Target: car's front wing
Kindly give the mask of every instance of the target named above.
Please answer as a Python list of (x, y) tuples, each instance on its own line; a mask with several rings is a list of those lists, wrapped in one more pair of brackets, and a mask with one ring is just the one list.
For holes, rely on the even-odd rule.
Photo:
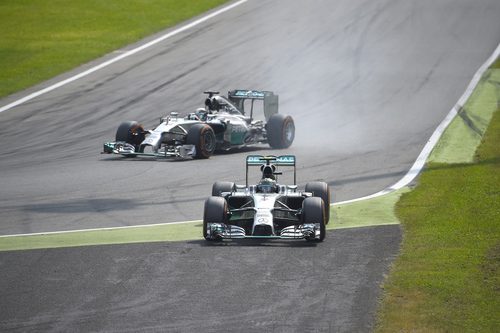
[(255, 235), (247, 235), (244, 228), (238, 226), (219, 223), (207, 223), (207, 239), (211, 240), (234, 239), (243, 239), (241, 238), (250, 239), (305, 239), (309, 240), (320, 239), (320, 228), (318, 224), (305, 224), (289, 226), (282, 229), (279, 235), (271, 235), (267, 236)]
[(164, 147), (156, 152), (147, 153), (141, 152), (136, 152), (134, 146), (130, 144), (123, 142), (105, 142), (103, 148), (103, 154), (117, 154), (130, 157), (141, 156), (161, 158), (188, 158), (196, 155), (196, 149), (194, 145), (183, 145), (167, 147)]

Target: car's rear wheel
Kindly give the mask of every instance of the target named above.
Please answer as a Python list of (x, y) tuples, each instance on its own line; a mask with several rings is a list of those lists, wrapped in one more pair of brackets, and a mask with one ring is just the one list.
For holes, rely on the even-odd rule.
[(330, 210), (331, 194), (329, 186), (326, 182), (310, 182), (306, 184), (305, 189), (306, 192), (311, 192), (314, 197), (319, 197), (323, 200), (324, 204), (324, 208), (325, 222), (326, 226), (329, 222), (330, 216)]
[(199, 159), (206, 159), (210, 157), (214, 152), (216, 147), (216, 138), (213, 130), (210, 126), (205, 124), (200, 123), (192, 126), (188, 131), (186, 142), (195, 146), (196, 152), (194, 158)]
[(293, 118), (290, 116), (286, 116), (282, 114), (273, 114), (269, 119), (266, 125), (267, 137), (269, 145), (273, 148), (277, 149), (281, 149), (288, 148), (293, 142), (295, 135), (295, 128)]
[(215, 240), (207, 234), (208, 230), (208, 223), (227, 223), (228, 219), (228, 208), (226, 200), (221, 197), (213, 196), (208, 198), (205, 202), (204, 208), (203, 223), (203, 237), (207, 240)]
[(212, 196), (219, 196), (224, 192), (233, 192), (235, 189), (235, 184), (232, 182), (222, 181), (218, 181), (214, 183), (212, 187)]
[(326, 235), (325, 219), (324, 212), (324, 203), (322, 199), (318, 197), (309, 197), (304, 199), (302, 206), (302, 223), (310, 223), (319, 224), (320, 232), (319, 239), (306, 239), (311, 240), (323, 241)]

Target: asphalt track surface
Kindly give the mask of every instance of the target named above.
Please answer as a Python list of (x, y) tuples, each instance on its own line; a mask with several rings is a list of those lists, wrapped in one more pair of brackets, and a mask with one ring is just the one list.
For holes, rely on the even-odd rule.
[[(405, 174), (436, 127), (464, 91), (473, 74), (498, 45), (500, 33), (500, 3), (494, 0), (474, 1), (407, 1), (254, 1), (250, 1), (170, 39), (75, 82), (0, 114), (2, 153), (0, 164), (0, 235), (130, 225), (200, 219), (205, 198), (215, 180), (244, 181), (244, 157), (249, 153), (283, 153), (264, 148), (226, 153), (207, 160), (179, 162), (115, 158), (98, 154), (104, 141), (112, 139), (121, 120), (137, 120), (150, 127), (169, 111), (190, 112), (203, 103), (202, 90), (244, 88), (273, 90), (280, 95), (280, 112), (294, 116), (298, 132), (293, 147), (283, 152), (297, 155), (299, 185), (317, 179), (331, 183), (335, 202), (372, 194), (393, 184)], [(70, 331), (79, 330), (118, 331), (167, 328), (177, 332), (206, 328), (214, 331), (249, 330), (261, 327), (278, 331), (365, 331), (372, 325), (379, 285), (399, 242), (400, 230), (395, 226), (329, 232), (325, 243), (312, 247), (263, 244), (204, 247), (202, 242), (132, 245), (0, 253), (2, 298), (1, 329)], [(5, 99), (3, 105), (28, 92)], [(161, 309), (163, 305), (175, 312), (171, 315)], [(75, 71), (94, 66), (96, 61)]]
[[(11, 267), (0, 281), (2, 293), (2, 310), (0, 314), (0, 329), (17, 331), (88, 332), (92, 331), (123, 332), (153, 331), (162, 332), (306, 332), (367, 331), (372, 321), (373, 309), (367, 311), (366, 303), (375, 303), (380, 278), (399, 245), (399, 229), (392, 226), (374, 228), (346, 229), (330, 234), (325, 243), (319, 245), (304, 242), (238, 243), (208, 245), (205, 241), (154, 243), (2, 253), (2, 268)], [(54, 265), (63, 257), (65, 262)]]

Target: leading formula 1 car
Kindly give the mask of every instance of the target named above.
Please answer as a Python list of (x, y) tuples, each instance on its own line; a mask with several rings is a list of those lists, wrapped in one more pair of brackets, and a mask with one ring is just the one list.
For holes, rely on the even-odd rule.
[[(212, 196), (205, 201), (203, 221), (203, 235), (206, 240), (220, 241), (226, 239), (250, 238), (289, 239), (304, 239), (310, 241), (323, 241), (326, 235), (325, 226), (330, 220), (330, 190), (328, 184), (324, 182), (311, 182), (306, 184), (305, 191), (298, 191), (296, 183), (296, 160), (294, 155), (272, 156), (249, 155), (246, 160), (246, 185), (236, 185), (232, 182), (216, 182), (212, 188)], [(283, 173), (277, 171), (277, 166), (288, 166), (293, 167), (294, 181), (293, 185), (278, 184), (277, 177)], [(256, 185), (248, 185), (248, 174), (251, 166), (259, 166), (262, 173), (261, 181)]]
[[(175, 157), (182, 158), (192, 157), (197, 159), (208, 158), (217, 150), (226, 150), (248, 146), (261, 143), (267, 143), (273, 148), (277, 149), (288, 148), (293, 142), (295, 135), (295, 127), (292, 117), (278, 113), (278, 96), (269, 91), (243, 90), (233, 90), (228, 92), (228, 97), (220, 96), (218, 91), (206, 91), (205, 108), (200, 108), (181, 119), (178, 113), (172, 112), (169, 117), (161, 118), (160, 123), (157, 127), (151, 130), (145, 130), (137, 121), (125, 121), (117, 129), (115, 142), (108, 142), (104, 143), (103, 153), (118, 154), (128, 157), (145, 156), (151, 156), (161, 158)], [(254, 103), (261, 101), (265, 120), (254, 119)]]

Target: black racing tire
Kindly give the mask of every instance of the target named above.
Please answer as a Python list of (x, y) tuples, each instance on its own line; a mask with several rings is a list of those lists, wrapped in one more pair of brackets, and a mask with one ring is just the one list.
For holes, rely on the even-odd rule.
[(324, 212), (324, 203), (322, 199), (318, 197), (308, 197), (303, 200), (302, 206), (302, 223), (320, 223), (320, 235), (319, 239), (314, 239), (322, 243), (326, 235), (325, 219)]
[(305, 187), (305, 192), (311, 192), (314, 197), (319, 197), (323, 200), (324, 204), (325, 214), (325, 224), (328, 225), (330, 218), (330, 212), (331, 192), (329, 186), (326, 182), (308, 182)]
[(228, 206), (226, 200), (221, 197), (213, 196), (208, 198), (205, 202), (204, 208), (203, 223), (203, 237), (207, 240), (213, 240), (212, 238), (208, 238), (207, 235), (208, 223), (227, 223), (228, 219)]
[(235, 184), (234, 182), (222, 181), (218, 181), (214, 183), (212, 187), (212, 196), (220, 196), (222, 192), (233, 192), (235, 189)]
[(284, 149), (290, 147), (293, 142), (295, 135), (295, 129), (294, 122), (292, 117), (281, 114), (273, 114), (269, 119), (266, 125), (267, 136), (268, 142), (271, 147), (275, 149)]
[(196, 149), (195, 159), (206, 159), (210, 157), (214, 153), (216, 146), (216, 138), (213, 129), (208, 125), (201, 123), (193, 125), (189, 129), (187, 135), (186, 143), (194, 145)]
[[(120, 142), (125, 142), (134, 146), (137, 152), (140, 150), (140, 144), (144, 141), (145, 137), (144, 130), (141, 124), (135, 121), (125, 121), (120, 124), (117, 130), (115, 137), (115, 141)], [(127, 157), (136, 157), (136, 155), (127, 155)]]
[(126, 121), (121, 123), (117, 130), (115, 137), (116, 141), (124, 142), (135, 145), (139, 145), (144, 140), (145, 136), (143, 127), (138, 122), (134, 121)]

